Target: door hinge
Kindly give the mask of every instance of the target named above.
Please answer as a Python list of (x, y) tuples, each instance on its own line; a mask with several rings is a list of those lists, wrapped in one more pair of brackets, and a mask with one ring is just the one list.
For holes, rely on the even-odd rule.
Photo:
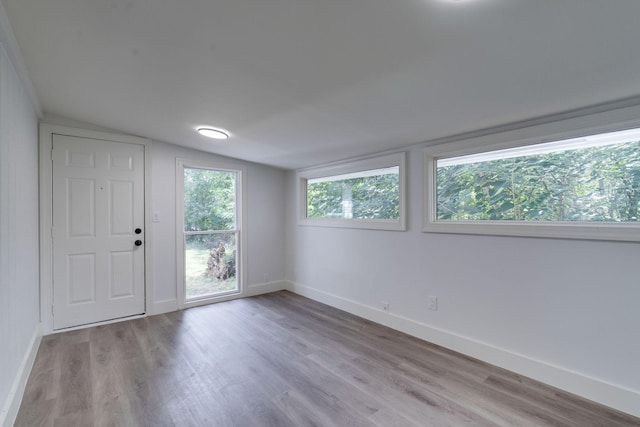
[(51, 314), (53, 318), (54, 316), (54, 305), (51, 305)]

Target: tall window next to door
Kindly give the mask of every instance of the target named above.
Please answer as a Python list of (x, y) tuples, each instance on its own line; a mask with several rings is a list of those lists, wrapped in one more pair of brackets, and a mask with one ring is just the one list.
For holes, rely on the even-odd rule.
[(184, 262), (183, 264), (184, 298), (185, 303), (223, 296), (240, 292), (239, 276), (240, 256), (240, 219), (238, 206), (240, 190), (239, 185), (240, 171), (234, 170), (205, 168), (182, 163), (180, 168), (182, 172), (183, 194), (181, 234), (182, 234)]

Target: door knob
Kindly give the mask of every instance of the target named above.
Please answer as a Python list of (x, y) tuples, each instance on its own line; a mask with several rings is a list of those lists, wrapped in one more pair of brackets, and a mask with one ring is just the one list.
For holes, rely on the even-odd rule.
[(134, 234), (139, 234), (143, 231), (139, 228), (136, 228), (134, 232), (136, 233)]
[(142, 245), (142, 241), (141, 240), (137, 240), (133, 243), (137, 246), (141, 246)]

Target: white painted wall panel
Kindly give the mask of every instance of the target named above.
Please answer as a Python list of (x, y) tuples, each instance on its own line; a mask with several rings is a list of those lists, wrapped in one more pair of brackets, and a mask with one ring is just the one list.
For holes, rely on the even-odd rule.
[[(295, 173), (289, 172), (287, 178), (287, 279), (319, 294), (331, 294), (329, 301), (348, 301), (345, 306), (368, 307), (380, 311), (376, 319), (402, 318), (489, 346), (628, 390), (640, 397), (640, 328), (640, 261), (640, 244), (573, 240), (434, 234), (422, 232), (422, 150), (417, 146), (409, 152), (409, 216), (407, 232), (396, 232), (298, 226), (296, 222), (296, 200)], [(438, 296), (438, 311), (427, 310), (428, 295)], [(383, 300), (389, 302), (391, 315), (381, 312)]]
[(0, 411), (6, 406), (21, 365), (29, 349), (31, 341), (39, 323), (38, 193), (37, 114), (2, 44), (0, 42), (0, 368)]

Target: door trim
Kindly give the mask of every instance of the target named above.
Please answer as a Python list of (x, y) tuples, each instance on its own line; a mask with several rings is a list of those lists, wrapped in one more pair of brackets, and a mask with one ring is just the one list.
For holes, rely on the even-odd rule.
[(145, 289), (145, 313), (149, 313), (152, 306), (153, 284), (151, 273), (152, 247), (151, 196), (151, 154), (152, 142), (148, 139), (120, 134), (74, 128), (72, 127), (40, 123), (39, 128), (39, 175), (40, 257), (40, 300), (41, 318), (44, 336), (53, 333), (53, 253), (52, 226), (52, 207), (53, 201), (52, 186), (53, 176), (52, 153), (53, 134), (141, 145), (144, 146), (144, 183), (145, 273), (144, 285)]

